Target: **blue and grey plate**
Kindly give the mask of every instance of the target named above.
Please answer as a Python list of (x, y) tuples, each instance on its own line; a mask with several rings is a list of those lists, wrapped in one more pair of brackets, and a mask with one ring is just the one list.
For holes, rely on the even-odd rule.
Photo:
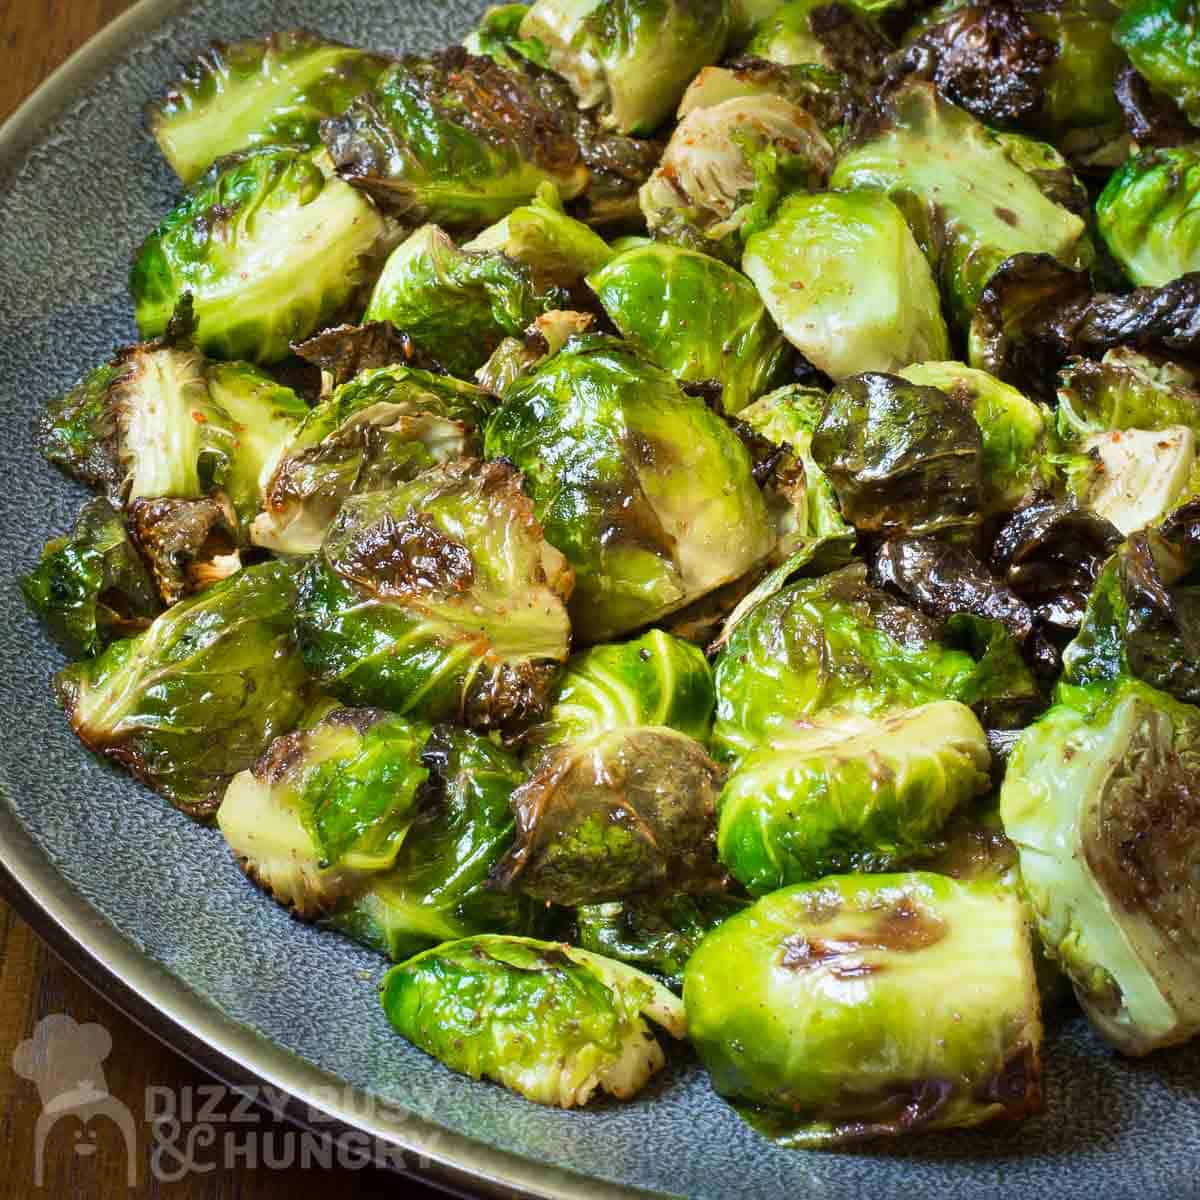
[(40, 405), (136, 334), (125, 281), (134, 248), (175, 201), (179, 188), (140, 123), (141, 107), (205, 41), (304, 25), (345, 40), (395, 50), (433, 49), (460, 38), (484, 6), (469, 0), (142, 0), (47, 83), (0, 133), (0, 766), (0, 857), (16, 904), (72, 965), (171, 1045), (230, 1082), (265, 1081), (295, 1096), (294, 1117), (323, 1114), (411, 1151), (409, 1162), (462, 1189), (492, 1194), (602, 1198), (646, 1192), (708, 1200), (904, 1196), (1175, 1200), (1200, 1193), (1200, 1048), (1164, 1052), (1143, 1063), (1118, 1060), (1075, 1017), (1055, 1033), (1049, 1052), (1045, 1114), (1020, 1126), (896, 1143), (853, 1154), (783, 1152), (756, 1136), (714, 1095), (698, 1065), (683, 1053), (636, 1101), (567, 1112), (538, 1107), (494, 1086), (453, 1074), (391, 1033), (375, 996), (383, 961), (337, 937), (295, 923), (244, 880), (216, 832), (195, 825), (144, 789), (89, 758), (75, 741), (51, 696), (48, 680), (60, 661), (24, 608), (14, 578), (34, 561), (45, 539), (69, 527), (83, 495), (42, 463), (31, 441), (30, 421)]

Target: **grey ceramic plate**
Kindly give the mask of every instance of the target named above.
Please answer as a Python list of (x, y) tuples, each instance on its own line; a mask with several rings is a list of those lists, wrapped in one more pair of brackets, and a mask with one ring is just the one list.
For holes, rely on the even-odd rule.
[[(48, 680), (58, 661), (25, 611), (13, 582), (48, 537), (68, 526), (82, 496), (40, 463), (29, 438), (30, 418), (40, 403), (134, 335), (124, 282), (133, 248), (176, 198), (176, 186), (139, 124), (140, 106), (172, 77), (175, 62), (208, 40), (303, 24), (347, 40), (396, 49), (435, 48), (461, 36), (483, 4), (406, 0), (143, 0), (49, 82), (0, 134), (0, 729), (0, 853), (17, 903), (71, 963), (152, 1029), (201, 1064), (231, 1080), (265, 1080), (318, 1109), (425, 1156), (443, 1178), (464, 1187), (542, 1196), (617, 1197), (632, 1189), (697, 1198), (920, 1196), (955, 1197), (1176, 1198), (1200, 1193), (1200, 1050), (1166, 1053), (1147, 1064), (1119, 1062), (1075, 1020), (1057, 1033), (1049, 1057), (1046, 1114), (1013, 1130), (941, 1137), (859, 1154), (808, 1154), (777, 1151), (743, 1126), (711, 1092), (700, 1070), (683, 1055), (636, 1102), (568, 1113), (536, 1107), (497, 1088), (452, 1074), (390, 1034), (374, 993), (382, 963), (338, 938), (294, 923), (244, 881), (214, 832), (197, 827), (152, 796), (84, 755), (49, 696)], [(385, 1118), (380, 1099), (410, 1115)]]

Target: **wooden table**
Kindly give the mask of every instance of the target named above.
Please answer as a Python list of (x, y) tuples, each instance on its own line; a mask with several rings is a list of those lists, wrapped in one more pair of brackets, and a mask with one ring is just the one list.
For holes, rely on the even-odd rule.
[[(376, 1196), (433, 1198), (442, 1194), (377, 1170), (228, 1168), (199, 1153), (193, 1157), (201, 1169), (175, 1182), (165, 1182), (153, 1168), (154, 1137), (144, 1118), (147, 1090), (154, 1087), (174, 1096), (202, 1096), (212, 1080), (159, 1043), (89, 989), (43, 946), (27, 925), (0, 900), (0, 1197), (21, 1200), (36, 1196), (95, 1198), (104, 1200), (123, 1195), (213, 1200), (298, 1200)], [(81, 1024), (96, 1022), (108, 1030), (114, 1044), (104, 1066), (107, 1091), (138, 1117), (137, 1187), (128, 1190), (124, 1148), (114, 1125), (97, 1121), (94, 1152), (77, 1153), (76, 1123), (65, 1122), (48, 1137), (42, 1189), (35, 1190), (34, 1128), (43, 1107), (34, 1084), (16, 1074), (12, 1066), (15, 1049), (47, 1015), (65, 1012)], [(0, 0), (0, 121), (7, 117), (36, 85), (95, 32), (128, 7), (133, 0)], [(274, 1161), (287, 1161), (289, 1129), (265, 1119), (252, 1130), (260, 1151), (272, 1146)], [(217, 1108), (217, 1121), (230, 1122), (236, 1114), (236, 1100), (226, 1097)]]

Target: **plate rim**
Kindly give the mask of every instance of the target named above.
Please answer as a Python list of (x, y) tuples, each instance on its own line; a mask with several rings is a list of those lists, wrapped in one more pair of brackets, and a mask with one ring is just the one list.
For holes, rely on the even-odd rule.
[[(290, 1097), (285, 1119), (296, 1126), (312, 1128), (293, 1109), (322, 1114), (319, 1131), (333, 1136), (350, 1131), (363, 1133), (421, 1163), (404, 1171), (410, 1177), (464, 1194), (558, 1200), (640, 1200), (660, 1193), (628, 1187), (530, 1159), (443, 1128), (413, 1113), (401, 1123), (388, 1122), (370, 1094), (303, 1060), (230, 1017), (138, 949), (69, 883), (18, 819), (8, 799), (8, 786), (0, 779), (0, 895), (70, 969), (140, 1027), (205, 1072), (241, 1092), (266, 1084)], [(14, 180), (40, 146), (52, 121), (65, 114), (99, 76), (115, 67), (171, 16), (202, 5), (202, 0), (138, 0), (74, 51), (0, 125), (0, 175)], [(340, 1095), (342, 1103), (330, 1104), (330, 1094)]]

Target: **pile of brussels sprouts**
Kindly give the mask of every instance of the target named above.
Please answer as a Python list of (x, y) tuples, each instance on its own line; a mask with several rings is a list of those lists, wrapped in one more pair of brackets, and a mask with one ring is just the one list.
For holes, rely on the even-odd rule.
[(282, 905), (390, 956), (382, 1003), (399, 1032), (453, 1068), (562, 1107), (635, 1094), (667, 1060), (655, 1033), (690, 1039), (720, 1094), (768, 1137), (805, 1147), (1024, 1116), (1040, 1104), (1043, 1027), (1069, 984), (1099, 1034), (1123, 1053), (1144, 1054), (1200, 1032), (1200, 127), (1200, 6), (1164, 0), (927, 5), (881, 0), (540, 0), (491, 9), (463, 46), (395, 59), (296, 32), (209, 49), (149, 112), (150, 129), (188, 192), (137, 252), (130, 285), (142, 337), (45, 408), (37, 431), (44, 455), (96, 493), (22, 584), (29, 601), (73, 659), (54, 685), (79, 740), (200, 820), (215, 820), (245, 874)]

